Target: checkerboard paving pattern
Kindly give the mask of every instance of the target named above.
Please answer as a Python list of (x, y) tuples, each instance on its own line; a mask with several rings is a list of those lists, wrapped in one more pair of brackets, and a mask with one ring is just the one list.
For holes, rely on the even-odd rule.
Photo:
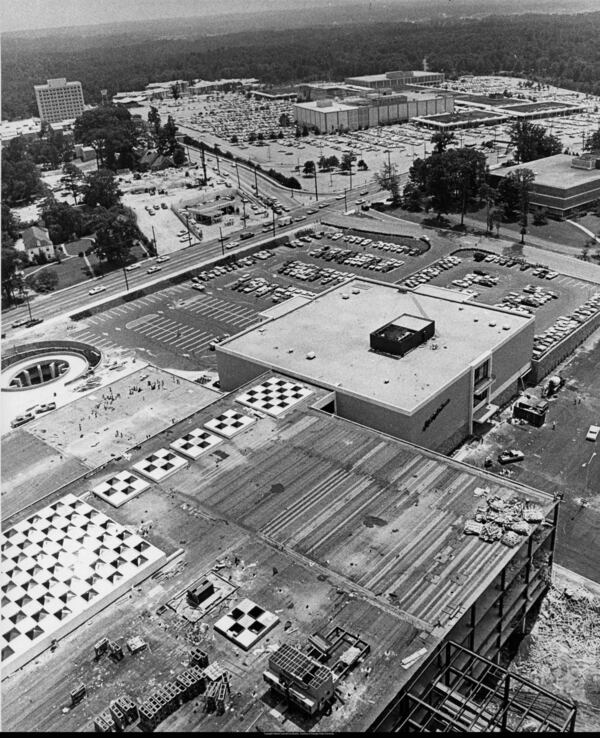
[(170, 450), (165, 448), (161, 448), (139, 462), (133, 465), (133, 469), (142, 474), (153, 482), (160, 482), (188, 465), (188, 461)]
[(6, 675), (33, 658), (50, 645), (52, 639), (61, 637), (97, 612), (161, 566), (166, 559), (165, 554), (140, 537), (72, 494), (68, 494), (5, 531), (0, 538), (2, 552), (0, 583), (2, 593), (0, 645), (3, 671)]
[(280, 622), (277, 615), (265, 610), (249, 599), (243, 599), (228, 613), (219, 619), (214, 625), (214, 629), (240, 647), (245, 650), (249, 650), (274, 627)]
[(312, 393), (313, 392), (302, 385), (276, 377), (272, 377), (235, 398), (238, 402), (272, 416), (277, 417)]
[(255, 422), (255, 419), (231, 409), (229, 409), (217, 417), (212, 419), (204, 424), (204, 427), (211, 431), (218, 433), (226, 438), (230, 438), (243, 430), (247, 427)]
[(150, 483), (140, 477), (125, 470), (106, 480), (93, 488), (92, 491), (96, 496), (115, 507), (119, 507), (124, 504), (150, 487)]
[(187, 434), (171, 443), (170, 448), (194, 460), (210, 450), (217, 445), (222, 442), (222, 439), (207, 431), (200, 428), (195, 428)]

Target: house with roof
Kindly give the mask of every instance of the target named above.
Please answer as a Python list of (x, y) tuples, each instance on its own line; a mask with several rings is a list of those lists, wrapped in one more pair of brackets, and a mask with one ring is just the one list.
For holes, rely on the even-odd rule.
[(22, 237), (25, 251), (29, 261), (33, 261), (34, 257), (43, 254), (49, 259), (55, 259), (55, 248), (49, 236), (48, 229), (37, 226), (31, 226), (23, 231)]

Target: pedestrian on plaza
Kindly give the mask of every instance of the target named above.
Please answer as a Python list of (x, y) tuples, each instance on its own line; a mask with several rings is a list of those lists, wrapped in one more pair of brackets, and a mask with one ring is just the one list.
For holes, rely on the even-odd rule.
[(553, 421), (552, 425), (552, 429), (553, 431), (556, 430), (556, 421)]

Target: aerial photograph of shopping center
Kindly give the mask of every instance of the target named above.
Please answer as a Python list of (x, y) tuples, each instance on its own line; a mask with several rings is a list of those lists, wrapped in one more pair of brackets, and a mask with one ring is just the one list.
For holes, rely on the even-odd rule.
[(600, 10), (595, 0), (457, 0), (330, 0), (130, 0), (8, 1), (2, 7), (1, 521), (1, 730), (12, 732), (257, 732), (261, 733), (438, 732), (600, 732)]

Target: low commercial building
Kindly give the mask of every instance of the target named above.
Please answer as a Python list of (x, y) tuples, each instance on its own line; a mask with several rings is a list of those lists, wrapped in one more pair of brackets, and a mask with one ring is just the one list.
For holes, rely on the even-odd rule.
[(408, 121), (418, 116), (430, 115), (451, 112), (454, 104), (452, 96), (415, 91), (405, 91), (401, 93), (380, 94), (372, 92), (360, 97), (346, 97), (341, 100), (321, 99), (311, 102), (294, 104), (295, 119), (297, 124), (319, 129), (323, 134), (343, 130), (353, 130)]
[(350, 85), (343, 83), (319, 82), (313, 82), (311, 83), (303, 83), (296, 85), (299, 102), (307, 102), (324, 99), (343, 98), (355, 95), (366, 94), (372, 91), (370, 87), (355, 85)]
[(66, 78), (56, 78), (48, 80), (46, 84), (34, 86), (40, 119), (49, 123), (57, 123), (67, 119), (78, 118), (84, 111), (84, 100), (81, 83), (77, 81), (67, 82)]
[(520, 168), (527, 168), (534, 172), (535, 180), (531, 186), (529, 199), (531, 208), (545, 208), (550, 215), (560, 218), (564, 218), (600, 199), (600, 154), (593, 154), (577, 157), (561, 154), (552, 156), (511, 167), (497, 169), (491, 172), (491, 183), (496, 184), (504, 177)]
[(327, 291), (305, 305), (217, 345), (218, 370), (222, 389), (231, 391), (269, 368), (331, 390), (330, 412), (429, 449), (450, 451), (472, 432), (475, 424), (486, 422), (517, 390), (520, 380), (529, 370), (534, 336), (534, 319), (476, 303), (416, 293), (396, 286), (359, 278)]
[(384, 88), (399, 89), (411, 84), (424, 85), (435, 85), (442, 84), (445, 79), (444, 73), (440, 73), (416, 70), (418, 71), (393, 71), (380, 74), (368, 75), (347, 78), (344, 80), (346, 84), (367, 87), (374, 89), (380, 89)]

